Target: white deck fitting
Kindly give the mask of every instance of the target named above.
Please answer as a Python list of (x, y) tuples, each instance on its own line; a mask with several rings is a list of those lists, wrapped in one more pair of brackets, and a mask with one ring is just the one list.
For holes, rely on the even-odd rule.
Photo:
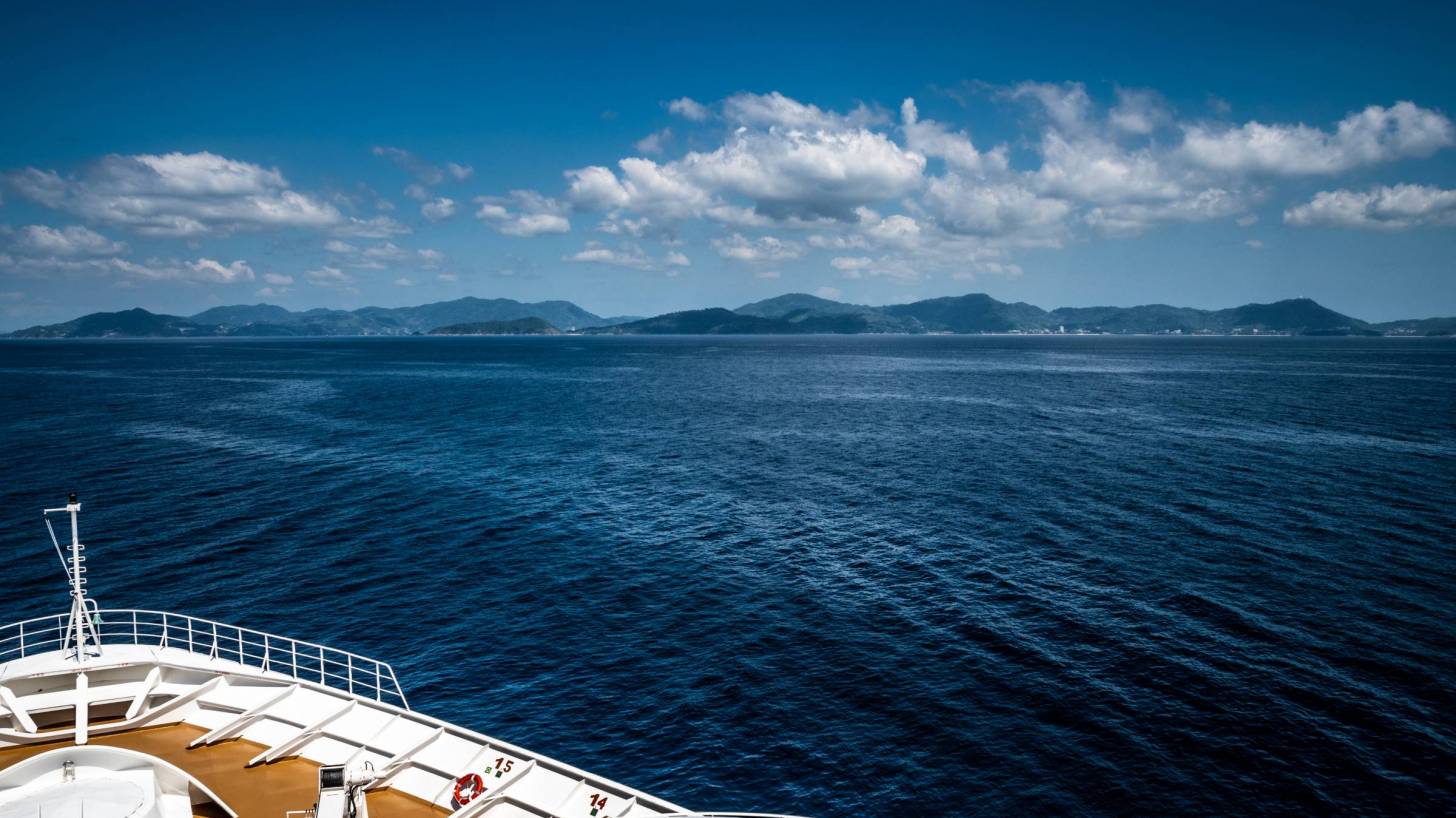
[[(394, 678), (391, 670), (369, 673), (369, 684), (352, 692), (320, 682), (316, 664), (295, 673), (291, 652), (281, 665), (271, 656), (258, 663), (216, 652), (210, 622), (205, 640), (169, 640), (164, 644), (111, 644), (103, 627), (103, 652), (81, 662), (58, 650), (27, 654), (0, 665), (0, 748), (67, 739), (81, 744), (90, 736), (183, 722), (206, 729), (193, 743), (193, 747), (244, 738), (265, 747), (250, 763), (267, 764), (296, 755), (319, 764), (370, 763), (381, 776), (372, 788), (392, 788), (450, 811), (454, 817), (591, 818), (592, 796), (597, 798), (597, 818), (687, 814), (681, 807), (528, 750), (383, 701), (377, 680)], [(457, 779), (473, 771), (486, 783), (485, 793), (464, 806), (452, 803)], [(125, 707), (123, 720), (91, 723), (91, 716), (105, 706), (112, 714)], [(103, 612), (103, 618), (115, 620), (118, 612)], [(0, 647), (9, 629), (0, 627)], [(374, 661), (356, 657), (372, 670)], [(62, 727), (36, 727), (66, 721)]]

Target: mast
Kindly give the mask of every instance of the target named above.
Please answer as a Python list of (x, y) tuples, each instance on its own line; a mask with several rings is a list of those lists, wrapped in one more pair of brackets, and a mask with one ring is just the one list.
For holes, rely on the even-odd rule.
[(47, 526), (59, 553), (60, 547), (48, 515), (54, 513), (67, 512), (70, 518), (71, 538), (69, 547), (70, 557), (68, 562), (63, 554), (62, 561), (66, 568), (71, 587), (72, 604), (68, 623), (62, 644), (62, 651), (73, 651), (78, 662), (83, 662), (86, 656), (99, 656), (101, 652), (100, 641), (91, 609), (94, 603), (86, 597), (86, 589), (84, 545), (80, 542), (78, 517), (81, 506), (76, 494), (71, 492), (66, 507), (44, 509)]

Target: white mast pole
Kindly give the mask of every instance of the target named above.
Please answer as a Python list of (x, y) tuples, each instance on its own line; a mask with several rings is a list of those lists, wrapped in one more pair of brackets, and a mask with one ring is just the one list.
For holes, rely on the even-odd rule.
[(88, 609), (83, 565), (86, 559), (82, 554), (84, 548), (79, 539), (79, 525), (78, 518), (81, 505), (75, 493), (70, 493), (66, 507), (54, 509), (45, 509), (47, 513), (64, 511), (69, 514), (71, 525), (71, 556), (69, 568), (72, 602), (70, 617), (63, 641), (62, 650), (69, 650), (73, 644), (78, 662), (84, 662), (89, 649), (94, 649), (95, 655), (100, 655), (100, 640)]

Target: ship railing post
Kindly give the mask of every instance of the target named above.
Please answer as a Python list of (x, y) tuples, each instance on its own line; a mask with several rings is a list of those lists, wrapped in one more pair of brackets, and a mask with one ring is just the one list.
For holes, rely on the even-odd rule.
[(353, 656), (352, 654), (346, 654), (347, 658), (347, 680), (348, 690), (351, 695), (354, 693), (354, 679)]
[(134, 608), (131, 613), (133, 637), (133, 641), (132, 644), (139, 644), (139, 637), (138, 614)]
[(269, 635), (265, 633), (263, 636), (264, 649), (263, 660), (263, 670), (267, 673), (270, 669), (271, 652)]
[(193, 620), (190, 616), (186, 618), (187, 629), (188, 651), (190, 653), (194, 652)]
[(292, 675), (294, 678), (298, 678), (297, 643), (296, 640), (289, 639), (292, 668)]
[(382, 701), (382, 676), (380, 662), (376, 661), (374, 670), (376, 685), (376, 701)]
[(210, 659), (217, 659), (219, 654), (217, 625), (214, 621), (211, 626), (211, 630), (212, 644), (210, 654)]
[(159, 647), (166, 648), (168, 644), (169, 624), (168, 617), (166, 612), (162, 612), (162, 617), (161, 638), (159, 643)]
[(22, 621), (19, 625), (20, 656), (24, 658), (26, 654), (25, 631), (24, 621)]
[(319, 682), (321, 685), (326, 684), (325, 673), (325, 662), (324, 649), (321, 644), (319, 647), (319, 673), (320, 677)]
[(239, 656), (238, 663), (247, 666), (245, 649), (242, 629), (237, 626), (237, 647)]

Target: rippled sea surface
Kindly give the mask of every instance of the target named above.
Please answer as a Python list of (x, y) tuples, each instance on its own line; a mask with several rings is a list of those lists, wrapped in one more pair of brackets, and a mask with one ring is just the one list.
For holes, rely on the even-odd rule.
[(62, 612), (68, 598), (38, 511), (80, 491), (93, 594), (105, 606), (176, 610), (335, 645), (392, 662), (415, 708), (529, 747), (691, 807), (859, 816), (1192, 814), (1450, 814), (1456, 810), (1456, 342), (1434, 340), (862, 337), (602, 338), (0, 343), (0, 620)]

